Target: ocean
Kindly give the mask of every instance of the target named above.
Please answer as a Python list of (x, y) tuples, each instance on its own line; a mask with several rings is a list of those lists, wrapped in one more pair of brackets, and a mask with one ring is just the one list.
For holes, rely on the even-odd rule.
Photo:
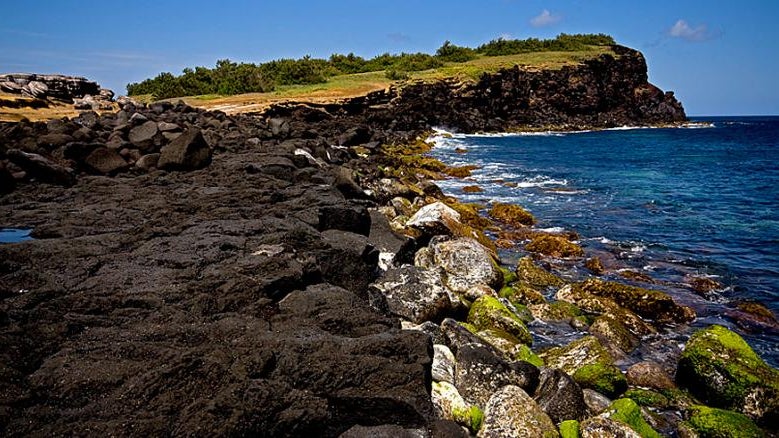
[[(540, 219), (537, 228), (576, 231), (585, 250), (605, 260), (613, 269), (608, 277), (631, 283), (618, 273), (631, 270), (652, 279), (655, 283), (635, 282), (631, 284), (665, 291), (680, 302), (693, 306), (700, 316), (689, 330), (717, 323), (738, 331), (772, 366), (779, 366), (779, 331), (738, 323), (736, 303), (745, 300), (758, 301), (779, 315), (779, 117), (712, 117), (691, 119), (694, 123), (682, 128), (626, 128), (588, 132), (475, 135), (447, 134), (434, 136), (433, 156), (450, 165), (476, 164), (480, 166), (468, 180), (452, 179), (438, 182), (444, 192), (466, 202), (508, 202), (522, 205)], [(709, 278), (722, 285), (704, 296), (693, 291), (690, 282), (696, 278)], [(573, 281), (590, 275), (580, 267), (563, 263), (558, 266), (559, 272)], [(524, 254), (520, 247), (502, 252), (503, 260), (514, 261)], [(463, 193), (463, 186), (478, 185), (483, 193)]]

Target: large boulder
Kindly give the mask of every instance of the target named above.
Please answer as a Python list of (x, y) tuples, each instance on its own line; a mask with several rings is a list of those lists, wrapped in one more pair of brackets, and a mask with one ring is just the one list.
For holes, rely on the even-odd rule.
[(566, 285), (559, 289), (555, 296), (557, 300), (568, 302), (574, 304), (579, 308), (589, 313), (598, 314), (604, 314), (614, 318), (627, 328), (633, 335), (640, 337), (654, 333), (655, 329), (634, 312), (623, 307), (610, 298), (592, 294), (575, 285)]
[(535, 390), (538, 384), (539, 370), (534, 366), (526, 362), (510, 362), (497, 355), (489, 348), (479, 345), (469, 344), (458, 349), (456, 354), (455, 377), (456, 386), (465, 399), (470, 401), (481, 407), (485, 406), (493, 393), (506, 385), (518, 385), (531, 394)]
[(577, 286), (587, 293), (611, 299), (621, 306), (630, 310), (645, 318), (662, 323), (686, 323), (694, 320), (696, 316), (694, 310), (689, 307), (676, 304), (669, 295), (659, 291), (646, 289), (614, 282), (609, 282), (593, 278), (585, 281)]
[(438, 270), (418, 268), (414, 266), (405, 265), (398, 268), (390, 269), (372, 285), (372, 289), (379, 292), (373, 296), (380, 301), (380, 306), (385, 306), (389, 312), (415, 323), (440, 320), (454, 312), (456, 308), (450, 297), (450, 293), (443, 285), (443, 280)]
[(742, 414), (736, 412), (699, 405), (691, 407), (687, 413), (689, 417), (683, 424), (683, 427), (689, 428), (696, 436), (703, 437), (729, 437), (752, 438), (761, 438), (765, 436), (763, 432), (755, 424), (750, 418)]
[(430, 236), (441, 235), (456, 235), (456, 231), (460, 229), (463, 225), (460, 221), (460, 214), (450, 207), (441, 202), (435, 202), (419, 209), (409, 220), (406, 225), (417, 229)]
[(543, 288), (551, 286), (554, 287), (559, 287), (565, 284), (565, 281), (553, 274), (540, 267), (535, 265), (530, 257), (523, 257), (518, 263), (516, 270), (516, 274), (519, 281), (536, 287)]
[(544, 412), (546, 412), (556, 424), (568, 420), (581, 420), (586, 416), (587, 410), (582, 389), (579, 386), (570, 376), (558, 369), (546, 368), (541, 370), (539, 381), (539, 385), (534, 394), (534, 399)]
[(518, 315), (513, 312), (497, 298), (489, 296), (482, 296), (473, 303), (468, 315), (468, 322), (474, 326), (477, 330), (490, 329), (497, 329), (505, 332), (511, 335), (521, 342), (528, 345), (532, 344), (532, 335)]
[(563, 346), (550, 349), (542, 353), (541, 355), (548, 367), (560, 369), (570, 375), (572, 375), (581, 368), (587, 365), (600, 364), (611, 365), (613, 360), (610, 354), (594, 336), (586, 336)]
[(202, 168), (208, 166), (211, 161), (211, 148), (203, 136), (200, 130), (196, 128), (190, 128), (170, 143), (161, 149), (161, 154), (158, 162), (157, 167), (161, 169), (172, 170), (193, 170)]
[(483, 425), (477, 436), (481, 438), (503, 438), (526, 437), (539, 437), (550, 438), (559, 436), (558, 430), (553, 421), (522, 388), (512, 385), (508, 385), (501, 388), (491, 396), (486, 406)]
[(12, 162), (26, 171), (28, 175), (42, 182), (66, 186), (72, 186), (75, 182), (75, 175), (73, 170), (58, 164), (51, 160), (40, 155), (32, 153), (28, 153), (14, 149), (6, 151), (7, 158)]
[(640, 436), (643, 438), (660, 438), (660, 434), (658, 433), (644, 420), (641, 409), (635, 402), (627, 398), (623, 398), (615, 401), (603, 412), (598, 416), (602, 418), (614, 420), (627, 425)]
[(129, 133), (129, 141), (141, 150), (144, 151), (150, 151), (154, 144), (154, 138), (158, 132), (158, 123), (148, 120), (138, 126), (132, 128)]
[(488, 285), (494, 289), (499, 289), (503, 281), (503, 275), (488, 249), (472, 238), (461, 238), (449, 240), (434, 238), (430, 245), (430, 250), (434, 265), (441, 267), (446, 273), (444, 281), (448, 288), (455, 292), (464, 293), (473, 287), (482, 284)]
[(117, 173), (128, 168), (129, 164), (114, 150), (103, 147), (99, 147), (94, 150), (84, 159), (84, 163), (94, 172), (105, 175)]
[(718, 324), (695, 332), (686, 345), (678, 364), (676, 380), (679, 385), (688, 389), (697, 397), (710, 406), (739, 411), (763, 424), (779, 424), (779, 371), (765, 363), (739, 335)]

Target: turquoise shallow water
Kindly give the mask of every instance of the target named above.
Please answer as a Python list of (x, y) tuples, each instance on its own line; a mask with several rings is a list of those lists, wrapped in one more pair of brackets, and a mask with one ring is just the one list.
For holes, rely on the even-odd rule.
[[(583, 246), (629, 269), (638, 270), (661, 281), (660, 287), (681, 301), (693, 305), (702, 317), (696, 324), (721, 323), (738, 329), (769, 362), (779, 365), (779, 333), (738, 328), (728, 314), (737, 299), (758, 300), (779, 314), (779, 117), (722, 117), (694, 119), (703, 123), (684, 128), (652, 129), (623, 129), (593, 132), (474, 136), (455, 135), (451, 138), (439, 138), (432, 154), (448, 164), (480, 164), (471, 181), (449, 180), (440, 183), (444, 191), (465, 200), (514, 202), (523, 205), (541, 220), (539, 228), (564, 228), (579, 231)], [(724, 286), (705, 301), (684, 285), (693, 277), (710, 277)], [(485, 192), (465, 195), (461, 187), (478, 183)], [(457, 153), (456, 148), (467, 149), (468, 153)]]

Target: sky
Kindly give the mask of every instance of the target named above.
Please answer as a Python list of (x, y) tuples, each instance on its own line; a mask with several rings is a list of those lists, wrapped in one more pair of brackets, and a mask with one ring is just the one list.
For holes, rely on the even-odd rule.
[(85, 76), (122, 95), (127, 83), (140, 81), (164, 71), (180, 74), (185, 67), (202, 66), (213, 67), (218, 59), (258, 63), (280, 58), (327, 57), (333, 53), (353, 53), (367, 58), (386, 52), (434, 52), (446, 39), (458, 45), (474, 47), (496, 38), (551, 38), (560, 33), (607, 33), (621, 44), (643, 51), (648, 61), (650, 81), (664, 90), (674, 91), (689, 115), (779, 115), (779, 25), (779, 0), (743, 0), (739, 2), (719, 0), (656, 0), (649, 2), (585, 0), (389, 0), (352, 0), (334, 1), (314, 0), (258, 1), (206, 0), (135, 0), (128, 2), (85, 0), (43, 0), (7, 9), (0, 16), (0, 72), (58, 73)]

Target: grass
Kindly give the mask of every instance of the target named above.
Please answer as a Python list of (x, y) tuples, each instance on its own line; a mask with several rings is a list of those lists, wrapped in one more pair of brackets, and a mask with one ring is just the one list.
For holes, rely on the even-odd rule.
[[(319, 84), (280, 86), (274, 91), (266, 93), (253, 93), (230, 96), (207, 95), (182, 98), (187, 104), (208, 109), (224, 111), (230, 113), (260, 111), (275, 103), (290, 101), (303, 101), (315, 103), (332, 103), (343, 99), (361, 96), (373, 91), (383, 90), (397, 82), (387, 78), (384, 71), (373, 72), (330, 77), (327, 82)], [(463, 82), (476, 81), (483, 73), (493, 73), (516, 65), (527, 71), (536, 71), (548, 69), (559, 69), (567, 65), (576, 65), (605, 53), (612, 53), (608, 47), (593, 47), (589, 50), (572, 52), (536, 52), (514, 55), (490, 57), (482, 56), (464, 63), (448, 63), (440, 68), (417, 72), (408, 72), (409, 80), (431, 81), (452, 78)]]

